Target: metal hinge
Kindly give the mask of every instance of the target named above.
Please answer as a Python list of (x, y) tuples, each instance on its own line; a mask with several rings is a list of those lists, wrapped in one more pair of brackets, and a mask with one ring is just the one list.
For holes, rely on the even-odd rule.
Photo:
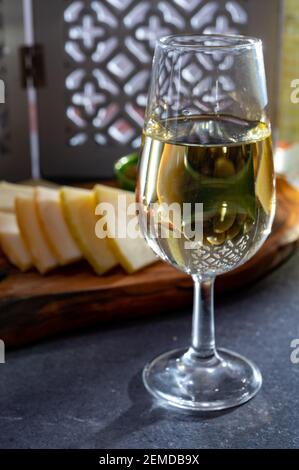
[(37, 44), (32, 46), (23, 46), (20, 48), (21, 66), (21, 84), (24, 89), (30, 84), (36, 88), (40, 88), (45, 86), (45, 70), (43, 50), (42, 46)]

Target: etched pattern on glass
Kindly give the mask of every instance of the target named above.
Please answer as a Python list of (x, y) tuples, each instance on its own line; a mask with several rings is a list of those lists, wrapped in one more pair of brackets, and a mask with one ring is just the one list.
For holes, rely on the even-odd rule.
[(248, 252), (248, 247), (252, 244), (252, 240), (250, 240), (250, 236), (248, 234), (241, 237), (237, 243), (233, 243), (229, 241), (223, 245), (216, 247), (215, 246), (211, 252), (211, 247), (206, 248), (203, 244), (198, 250), (194, 250), (191, 252), (192, 264), (194, 266), (202, 273), (211, 272), (211, 265), (215, 269), (219, 269), (223, 271), (229, 271), (244, 259), (244, 255)]
[[(66, 114), (68, 122), (68, 143), (73, 146), (82, 146), (91, 139), (98, 145), (121, 144), (136, 148), (139, 144), (140, 129), (142, 125), (149, 81), (152, 54), (156, 39), (164, 35), (183, 32), (210, 33), (244, 33), (247, 23), (247, 14), (240, 1), (208, 0), (162, 0), (158, 1), (146, 0), (67, 0), (64, 12), (65, 38), (64, 46), (67, 62), (65, 85), (67, 96)], [(209, 79), (209, 71), (216, 67), (223, 71), (220, 82), (220, 88), (233, 90), (234, 85), (226, 74), (232, 65), (232, 59), (228, 56), (215, 54), (210, 60), (198, 53), (197, 64), (189, 63), (187, 56), (182, 75), (188, 87), (192, 85), (194, 93), (198, 98), (195, 106), (204, 112), (213, 109), (215, 93), (219, 101), (220, 89), (215, 90)], [(161, 94), (167, 85), (167, 68), (160, 78), (161, 84)]]

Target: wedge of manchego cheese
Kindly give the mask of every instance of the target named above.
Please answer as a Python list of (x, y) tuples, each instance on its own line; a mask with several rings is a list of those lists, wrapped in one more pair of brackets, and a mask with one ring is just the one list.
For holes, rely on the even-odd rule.
[(30, 253), (21, 235), (17, 221), (14, 213), (10, 213), (0, 212), (0, 244), (2, 249), (4, 253), (11, 263), (17, 267), (22, 271), (26, 271), (32, 267), (32, 258)]
[(18, 195), (15, 199), (15, 208), (17, 220), (21, 234), (31, 254), (34, 266), (35, 266), (41, 274), (45, 273), (52, 269), (56, 268), (59, 264), (58, 260), (50, 246), (45, 236), (38, 216), (36, 203), (34, 194), (30, 195)]
[(95, 229), (97, 220), (95, 213), (96, 205), (96, 201), (94, 192), (89, 190), (66, 187), (62, 187), (60, 194), (64, 215), (71, 233), (81, 250), (84, 256), (93, 268), (96, 273), (100, 275), (110, 270), (118, 264), (118, 262), (106, 238), (98, 238), (95, 233)]
[[(106, 227), (109, 243), (117, 259), (124, 269), (129, 273), (133, 273), (157, 261), (157, 257), (149, 247), (142, 236), (138, 228), (138, 224), (136, 219), (137, 237), (135, 238), (116, 236), (113, 218), (105, 217), (98, 206), (97, 211), (97, 215), (104, 216), (106, 221)], [(117, 227), (124, 223), (128, 226), (135, 224), (136, 215), (132, 211), (128, 214), (123, 204), (119, 204), (119, 197), (125, 198), (127, 207), (131, 204), (135, 204), (135, 194), (131, 192), (121, 190), (103, 185), (97, 185), (94, 189), (96, 196), (97, 203), (111, 204), (114, 209)]]
[(15, 200), (16, 196), (23, 195), (29, 195), (29, 196), (33, 194), (34, 188), (30, 186), (15, 184), (2, 181), (0, 184), (0, 212), (15, 212)]
[(82, 258), (82, 253), (70, 232), (64, 216), (61, 201), (59, 190), (42, 187), (37, 187), (34, 191), (38, 217), (45, 236), (60, 265), (66, 265), (79, 260)]

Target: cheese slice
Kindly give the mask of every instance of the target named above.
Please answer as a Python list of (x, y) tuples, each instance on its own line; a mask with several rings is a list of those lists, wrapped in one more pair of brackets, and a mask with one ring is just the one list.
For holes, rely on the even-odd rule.
[(16, 196), (21, 195), (32, 195), (34, 190), (32, 187), (23, 185), (9, 183), (4, 181), (0, 182), (0, 211), (11, 212), (15, 212), (15, 200)]
[[(124, 236), (116, 233), (115, 228), (121, 228), (124, 222), (127, 228), (130, 225), (134, 226), (134, 220), (137, 215), (128, 215), (126, 209), (123, 204), (119, 205), (119, 196), (125, 198), (127, 207), (131, 204), (135, 204), (135, 194), (131, 192), (121, 190), (103, 185), (97, 185), (94, 190), (96, 195), (97, 203), (109, 203), (114, 209), (116, 221), (116, 226), (113, 226), (115, 221), (112, 218), (107, 220), (107, 232), (110, 245), (115, 255), (119, 262), (128, 273), (132, 273), (141, 269), (157, 261), (157, 257), (149, 247), (137, 227), (137, 238), (130, 238), (130, 236)], [(101, 211), (97, 211), (98, 215), (101, 215)], [(137, 220), (135, 225), (138, 227)]]
[(58, 190), (41, 187), (37, 187), (35, 190), (35, 198), (39, 220), (45, 236), (60, 265), (66, 265), (76, 261), (82, 258), (82, 254), (78, 246), (70, 232), (64, 217), (61, 203), (60, 194)]
[(20, 232), (15, 214), (11, 213), (0, 213), (0, 244), (3, 251), (6, 256), (11, 263), (16, 266), (22, 271), (26, 271), (32, 267), (32, 260), (31, 255), (22, 237)]
[(94, 269), (97, 274), (101, 275), (116, 266), (118, 262), (112, 251), (106, 238), (97, 238), (95, 230), (97, 219), (95, 214), (96, 204), (94, 192), (89, 190), (64, 187), (60, 193), (64, 215), (70, 231), (77, 243), (86, 259)]
[(17, 196), (15, 200), (15, 205), (16, 215), (21, 234), (31, 254), (34, 266), (37, 268), (40, 273), (45, 273), (59, 265), (58, 260), (47, 241), (44, 235), (38, 216), (34, 195), (30, 196)]

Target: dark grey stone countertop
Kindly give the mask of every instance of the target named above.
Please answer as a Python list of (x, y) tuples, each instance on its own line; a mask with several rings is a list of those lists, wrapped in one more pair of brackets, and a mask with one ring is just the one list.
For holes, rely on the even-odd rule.
[(219, 345), (230, 348), (251, 358), (260, 366), (264, 380), (262, 389), (255, 399), (240, 407), (225, 412), (191, 416), (159, 408), (146, 393), (141, 382), (141, 372), (143, 365), (157, 354), (174, 347), (186, 345), (189, 339), (191, 315), (187, 312), (170, 313), (164, 317), (101, 328), (75, 335), (56, 339), (31, 347), (7, 353), (6, 364), (0, 364), (0, 448), (170, 448), (299, 448), (299, 364), (292, 364), (290, 357), (292, 340), (299, 337), (299, 253), (261, 282), (232, 296), (217, 298), (217, 339)]

